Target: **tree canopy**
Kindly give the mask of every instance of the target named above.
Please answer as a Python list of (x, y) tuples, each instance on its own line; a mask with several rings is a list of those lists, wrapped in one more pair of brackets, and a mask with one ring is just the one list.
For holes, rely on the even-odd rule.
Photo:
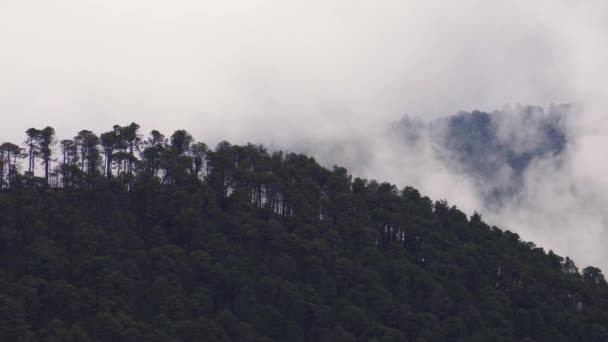
[[(478, 213), (468, 216), (445, 200), (433, 201), (414, 188), (351, 177), (343, 167), (324, 168), (308, 155), (269, 151), (260, 145), (233, 145), (224, 140), (214, 149), (194, 140), (186, 130), (178, 130), (167, 138), (157, 130), (144, 137), (135, 122), (98, 135), (83, 129), (75, 138), (60, 140), (58, 153), (52, 147), (55, 141), (53, 128), (28, 130), (24, 147), (6, 142), (0, 146), (0, 341), (451, 341), (604, 341), (608, 335), (608, 287), (600, 269), (589, 266), (580, 272), (573, 261), (521, 240), (517, 234), (486, 224)], [(45, 168), (45, 177), (36, 177), (36, 166)], [(21, 157), (28, 160), (27, 172), (22, 171)]]

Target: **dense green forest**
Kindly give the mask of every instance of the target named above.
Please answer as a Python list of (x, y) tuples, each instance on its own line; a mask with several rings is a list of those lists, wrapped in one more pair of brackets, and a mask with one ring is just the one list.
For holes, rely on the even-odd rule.
[(134, 123), (98, 135), (83, 129), (74, 139), (58, 140), (52, 127), (27, 130), (24, 144), (3, 143), (0, 152), (0, 341), (475, 341), (605, 341), (608, 337), (608, 287), (599, 268), (588, 267), (579, 272), (573, 261), (521, 240), (517, 234), (485, 224), (478, 213), (469, 217), (444, 201), (431, 201), (415, 189), (351, 177), (344, 168), (325, 169), (309, 156), (270, 151), (255, 145), (236, 146), (224, 141), (211, 150), (182, 129), (166, 138), (156, 130), (144, 138)]

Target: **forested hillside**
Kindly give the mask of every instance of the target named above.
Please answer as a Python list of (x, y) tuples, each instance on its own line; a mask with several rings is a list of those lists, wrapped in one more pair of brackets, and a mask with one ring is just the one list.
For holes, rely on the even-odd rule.
[(484, 223), (479, 214), (467, 215), (444, 201), (433, 201), (409, 186), (401, 190), (388, 183), (352, 178), (343, 167), (328, 170), (306, 155), (271, 153), (256, 145), (236, 146), (224, 141), (212, 150), (180, 129), (167, 138), (157, 131), (143, 138), (136, 123), (99, 134), (84, 129), (73, 139), (57, 140), (53, 128), (27, 130), (25, 144), (3, 143), (0, 152), (0, 341), (435, 341), (605, 341), (608, 335), (608, 287), (599, 268), (585, 267), (580, 273), (573, 261), (523, 241), (515, 234)]

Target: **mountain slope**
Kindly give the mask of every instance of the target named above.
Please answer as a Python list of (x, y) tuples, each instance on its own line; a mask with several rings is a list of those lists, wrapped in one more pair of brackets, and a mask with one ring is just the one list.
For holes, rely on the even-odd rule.
[(257, 145), (235, 146), (222, 142), (214, 151), (199, 153), (183, 130), (173, 134), (170, 143), (153, 134), (134, 166), (113, 174), (90, 158), (81, 168), (60, 168), (67, 182), (58, 181), (56, 188), (48, 187), (43, 179), (13, 173), (0, 197), (0, 341), (27, 341), (415, 341), (513, 341), (518, 340), (555, 341), (568, 340), (603, 341), (608, 335), (608, 287), (599, 268), (587, 267), (580, 274), (573, 262), (519, 239), (516, 234), (486, 225), (476, 213), (470, 217), (443, 201), (433, 202), (410, 186), (400, 190), (390, 184), (351, 178), (344, 168), (325, 169), (305, 155), (270, 153)]

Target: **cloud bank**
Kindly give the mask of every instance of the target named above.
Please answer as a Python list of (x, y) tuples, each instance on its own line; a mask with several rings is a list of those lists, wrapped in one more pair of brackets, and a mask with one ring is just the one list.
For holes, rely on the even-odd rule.
[[(4, 140), (20, 142), (26, 128), (53, 125), (60, 136), (69, 137), (84, 127), (102, 132), (117, 123), (139, 122), (145, 130), (156, 128), (166, 132), (185, 127), (199, 139), (212, 144), (224, 138), (237, 143), (252, 141), (295, 149), (301, 141), (323, 142), (313, 154), (330, 155), (363, 176), (389, 180), (400, 185), (412, 184), (434, 198), (444, 198), (468, 211), (480, 210), (491, 223), (498, 224), (561, 254), (573, 256), (579, 263), (608, 267), (606, 224), (608, 197), (608, 163), (605, 159), (607, 91), (604, 79), (608, 72), (608, 4), (604, 1), (436, 1), (320, 1), (292, 2), (273, 0), (224, 1), (58, 0), (53, 2), (0, 0), (0, 133)], [(407, 114), (429, 120), (461, 110), (494, 110), (508, 103), (544, 105), (577, 102), (584, 110), (568, 118), (568, 145), (561, 161), (536, 159), (526, 175), (520, 199), (506, 204), (499, 211), (487, 210), (470, 177), (455, 172), (432, 154), (432, 144), (423, 141), (411, 146), (397, 146), (386, 134), (385, 125)]]

